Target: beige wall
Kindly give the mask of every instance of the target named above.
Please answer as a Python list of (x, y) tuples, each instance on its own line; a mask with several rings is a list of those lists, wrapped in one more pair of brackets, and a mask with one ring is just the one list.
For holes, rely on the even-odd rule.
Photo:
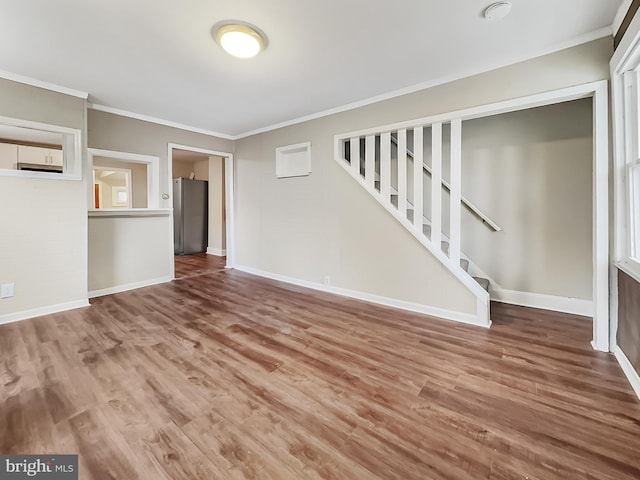
[[(357, 185), (333, 158), (333, 136), (337, 134), (432, 115), (608, 78), (608, 61), (612, 52), (611, 38), (607, 38), (500, 69), (349, 111), (236, 141), (236, 264), (308, 281), (321, 283), (328, 275), (332, 284), (345, 288), (456, 311), (475, 313), (475, 299), (407, 232)], [(311, 176), (276, 180), (275, 175), (275, 147), (312, 141), (312, 171)]]
[[(132, 193), (132, 208), (147, 208), (147, 165), (134, 162), (130, 162), (104, 157), (94, 156), (94, 166), (131, 169)], [(109, 198), (109, 202), (105, 201), (105, 205), (110, 204), (110, 191), (105, 190), (102, 194)]]
[(193, 171), (195, 174), (195, 162), (191, 161), (175, 160), (174, 158), (172, 166), (172, 178), (190, 178), (190, 175)]
[(167, 253), (168, 247), (167, 231), (171, 228), (171, 216), (158, 217), (90, 217), (89, 225), (89, 291), (96, 291), (152, 281), (167, 280), (172, 263), (171, 252)]
[[(170, 216), (147, 218), (92, 218), (89, 224), (89, 291), (116, 289), (120, 286), (149, 282), (165, 278), (171, 274), (173, 248)], [(89, 147), (156, 156), (160, 157), (160, 193), (172, 194), (171, 180), (168, 174), (167, 156), (169, 143), (173, 143), (225, 152), (233, 152), (233, 143), (227, 140), (93, 110), (88, 110)], [(172, 208), (172, 198), (160, 201), (161, 208)], [(112, 243), (104, 244), (103, 238), (110, 238)], [(113, 249), (108, 245), (120, 245), (120, 249)], [(135, 233), (134, 241), (129, 237)], [(104, 267), (111, 264), (110, 270)]]
[(195, 162), (191, 161), (177, 160), (174, 159), (173, 164), (173, 169), (172, 174), (173, 178), (190, 178), (191, 173), (193, 173), (196, 180), (209, 180), (209, 156), (204, 160)]
[[(467, 209), (462, 208), (462, 251), (503, 289), (588, 300), (592, 299), (592, 99), (583, 99), (543, 107), (465, 121), (462, 128), (462, 195), (502, 228), (500, 232), (494, 232)], [(449, 180), (450, 128), (447, 123), (443, 127), (443, 178)], [(431, 181), (429, 175), (424, 174), (424, 216), (430, 217)], [(425, 163), (431, 166), (431, 129), (425, 129), (424, 142)], [(443, 231), (448, 234), (449, 194), (443, 193)], [(412, 196), (412, 173), (410, 169), (408, 196)], [(413, 148), (411, 135), (408, 145)]]
[(195, 176), (193, 177), (197, 180), (209, 180), (209, 158), (207, 157), (206, 159), (194, 163), (193, 169)]
[[(9, 315), (40, 308), (44, 309), (74, 302), (81, 302), (87, 298), (87, 198), (84, 183), (80, 181), (34, 179), (10, 177), (0, 177), (0, 283), (15, 283), (15, 297), (0, 300), (0, 322)], [(83, 132), (82, 141), (86, 146), (85, 109), (85, 100), (5, 80), (0, 79), (0, 115), (79, 129)]]
[(493, 232), (464, 209), (462, 227), (463, 251), (504, 289), (588, 300), (592, 300), (592, 117), (591, 98), (544, 107), (463, 122), (463, 194), (500, 226), (503, 231)]
[[(611, 54), (611, 39), (604, 39), (476, 76), (316, 120), (236, 141), (236, 223), (237, 263), (316, 283), (328, 278), (335, 286), (461, 312), (475, 312), (475, 299), (341, 169), (333, 159), (333, 134), (415, 118), (608, 78), (608, 61)], [(16, 297), (0, 301), (0, 315), (84, 300), (87, 290), (87, 234), (91, 244), (88, 267), (91, 290), (112, 288), (162, 278), (171, 273), (170, 217), (93, 219), (87, 228), (87, 190), (82, 182), (0, 177), (2, 232), (0, 236), (0, 283), (16, 282)], [(84, 100), (0, 79), (0, 115), (88, 130), (89, 147), (159, 156), (161, 193), (171, 193), (167, 164), (168, 142), (232, 153), (235, 144), (229, 141), (93, 110), (87, 112)], [(308, 177), (275, 180), (274, 148), (310, 140), (313, 145), (312, 174)], [(160, 202), (162, 207), (171, 208), (172, 199)], [(109, 244), (100, 243), (110, 237)]]

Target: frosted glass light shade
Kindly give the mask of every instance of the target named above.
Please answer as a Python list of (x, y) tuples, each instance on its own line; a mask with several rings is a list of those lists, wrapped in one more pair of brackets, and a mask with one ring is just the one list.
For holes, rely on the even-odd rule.
[(225, 25), (219, 28), (216, 35), (216, 41), (227, 53), (238, 58), (250, 58), (256, 56), (264, 47), (264, 39), (258, 32), (249, 26), (236, 24)]

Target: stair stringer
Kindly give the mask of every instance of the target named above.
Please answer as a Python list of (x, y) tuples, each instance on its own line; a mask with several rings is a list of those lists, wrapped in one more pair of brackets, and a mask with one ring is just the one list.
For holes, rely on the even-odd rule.
[[(495, 289), (501, 289), (500, 285), (491, 277), (487, 274), (468, 256), (462, 251), (460, 251), (461, 259), (469, 262), (467, 272), (471, 277), (481, 277), (489, 281), (490, 286)], [(431, 221), (424, 215), (422, 224), (431, 227)], [(443, 232), (441, 232), (441, 241), (449, 242), (450, 240), (448, 236)], [(413, 210), (413, 204), (407, 200), (407, 210), (409, 211)], [(391, 186), (391, 196), (397, 196), (397, 191)], [(409, 223), (413, 225), (410, 219), (407, 219)], [(397, 207), (394, 203), (393, 207)], [(424, 234), (424, 227), (423, 232)]]
[[(406, 218), (403, 218), (391, 202), (390, 198), (386, 201), (382, 194), (377, 190), (366, 183), (361, 175), (355, 176), (349, 162), (341, 157), (338, 151), (335, 151), (335, 158), (336, 162), (341, 165), (358, 184), (363, 188), (383, 207), (409, 232), (457, 278), (476, 298), (476, 312), (475, 321), (465, 322), (488, 328), (491, 324), (490, 315), (490, 294), (485, 290), (458, 264), (454, 262), (442, 252), (440, 245), (434, 246), (432, 242), (426, 237), (422, 231), (422, 221), (419, 229)], [(335, 144), (339, 145), (339, 137), (336, 136)]]

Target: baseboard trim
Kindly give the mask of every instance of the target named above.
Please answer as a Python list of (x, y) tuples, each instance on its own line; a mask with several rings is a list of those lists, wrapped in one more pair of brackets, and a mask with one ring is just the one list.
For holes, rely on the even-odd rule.
[(287, 283), (298, 286), (355, 299), (390, 307), (422, 314), (438, 318), (487, 328), (491, 325), (480, 323), (475, 315), (438, 308), (377, 295), (323, 284), (299, 279), (240, 265), (236, 265), (232, 268), (246, 273)]
[(18, 312), (0, 315), (0, 324), (5, 324), (28, 319), (41, 316), (89, 306), (88, 299), (74, 301), (41, 307)]
[(226, 256), (226, 249), (220, 249), (216, 248), (208, 247), (206, 253), (210, 255), (219, 256)]
[(154, 285), (169, 282), (174, 279), (170, 276), (163, 276), (165, 277), (160, 277), (143, 281), (109, 287), (107, 288), (89, 291), (88, 298), (94, 298), (107, 295), (118, 293), (135, 289)]
[(593, 302), (585, 300), (534, 293), (510, 290), (499, 288), (491, 288), (491, 299), (497, 301), (510, 304), (555, 311), (591, 317), (593, 317)]
[(614, 355), (628, 380), (630, 383), (638, 399), (640, 399), (640, 376), (626, 356), (620, 347), (616, 345), (614, 349)]

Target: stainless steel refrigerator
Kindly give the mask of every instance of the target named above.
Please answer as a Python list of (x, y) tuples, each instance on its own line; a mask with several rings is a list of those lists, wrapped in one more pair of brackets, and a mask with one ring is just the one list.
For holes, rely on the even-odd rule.
[(174, 254), (179, 255), (193, 254), (206, 251), (208, 240), (208, 181), (194, 180), (183, 178), (173, 179), (173, 204), (174, 226)]

